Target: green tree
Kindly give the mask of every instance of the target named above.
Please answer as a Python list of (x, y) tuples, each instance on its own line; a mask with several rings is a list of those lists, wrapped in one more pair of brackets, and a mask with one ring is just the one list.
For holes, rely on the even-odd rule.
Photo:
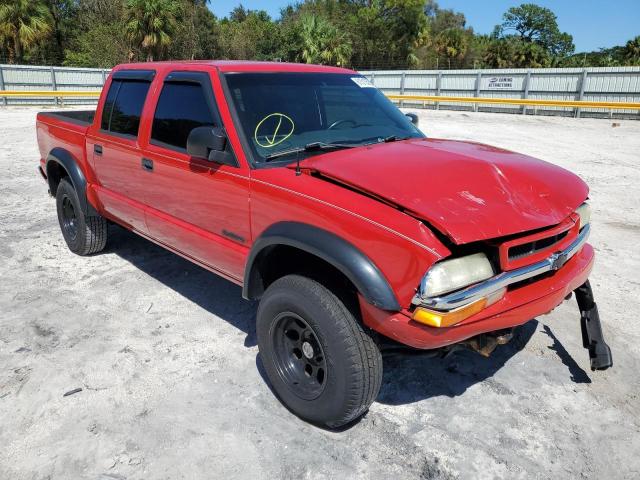
[(216, 18), (212, 12), (207, 8), (208, 0), (181, 0), (181, 20), (178, 24), (171, 44), (168, 51), (168, 57), (178, 59), (199, 59), (216, 58), (221, 55), (219, 41), (220, 29)]
[(493, 38), (487, 47), (483, 59), (486, 66), (492, 68), (505, 68), (513, 66), (515, 59), (515, 47), (514, 42), (507, 39), (497, 39)]
[(466, 25), (466, 18), (464, 14), (460, 12), (457, 12), (451, 9), (441, 9), (436, 2), (432, 2), (426, 11), (428, 12), (427, 16), (429, 20), (430, 28), (433, 34), (436, 35), (445, 30), (452, 29), (465, 29)]
[(289, 5), (281, 10), (281, 19), (278, 26), (279, 32), (279, 37), (278, 46), (275, 57), (283, 61), (287, 61), (294, 62), (301, 61), (301, 53), (303, 48), (302, 35), (302, 26), (296, 11), (293, 6)]
[(53, 35), (56, 43), (53, 43), (48, 47), (49, 53), (46, 55), (54, 57), (59, 62), (62, 58), (65, 50), (76, 34), (75, 28), (78, 10), (78, 2), (74, 0), (45, 0), (51, 15)]
[(466, 19), (463, 13), (448, 9), (443, 9), (433, 0), (429, 0), (426, 4), (424, 10), (427, 21), (423, 42), (417, 53), (418, 59), (417, 67), (426, 68), (440, 68), (444, 65), (450, 67), (452, 63), (457, 67), (463, 68), (472, 65), (478, 56), (478, 52), (475, 48), (473, 30), (466, 26)]
[(501, 37), (508, 36), (511, 31), (524, 42), (537, 44), (553, 55), (565, 56), (571, 54), (575, 49), (572, 36), (567, 33), (560, 31), (557, 22), (557, 16), (550, 9), (529, 3), (510, 8), (503, 16), (503, 23), (496, 28), (496, 36)]
[(416, 51), (425, 41), (427, 37), (428, 22), (424, 14), (425, 0), (386, 0), (380, 1), (381, 7), (381, 13), (385, 26), (388, 30), (391, 38), (389, 63), (399, 66), (411, 66), (414, 61)]
[(348, 63), (350, 59), (352, 51), (351, 43), (346, 34), (341, 32), (327, 20), (321, 17), (314, 15), (307, 15), (302, 18), (302, 28), (301, 35), (303, 48), (301, 56), (306, 63), (344, 65)]
[(251, 11), (246, 9), (241, 3), (231, 11), (229, 15), (229, 22), (236, 22), (240, 23), (246, 21)]
[(640, 35), (635, 37), (627, 42), (624, 48), (624, 57), (628, 64), (636, 64), (640, 63)]
[(482, 34), (480, 35), (471, 35), (470, 40), (469, 51), (466, 58), (468, 67), (475, 68), (480, 68), (486, 65), (485, 59), (487, 52), (493, 41), (492, 37), (489, 35)]
[(427, 19), (424, 13), (425, 0), (370, 0), (372, 1), (337, 2), (330, 18), (333, 24), (349, 35), (353, 51), (352, 58), (353, 66), (359, 68), (405, 68), (416, 65), (419, 60), (419, 51), (425, 45), (428, 38)]
[(439, 56), (444, 57), (448, 60), (450, 65), (451, 61), (460, 62), (465, 56), (468, 50), (469, 45), (469, 41), (468, 37), (462, 29), (456, 28), (448, 28), (443, 30), (435, 37), (434, 42), (435, 51)]
[(81, 33), (75, 41), (73, 47), (65, 50), (65, 58), (63, 63), (65, 66), (86, 67), (111, 68), (115, 65), (133, 60), (134, 54), (130, 43), (127, 38), (122, 35), (123, 28), (123, 24), (115, 23), (105, 23), (96, 25), (91, 29)]
[(24, 51), (35, 46), (50, 34), (52, 29), (52, 20), (50, 12), (46, 4), (40, 0), (0, 0), (0, 35), (8, 40), (14, 57), (18, 61), (23, 60), (24, 56)]
[(272, 21), (268, 14), (264, 11), (246, 10), (241, 6), (232, 11), (230, 17), (222, 20), (220, 24), (220, 34), (219, 38), (222, 57), (230, 59), (263, 60), (274, 60), (277, 56), (278, 47), (280, 43), (279, 30), (277, 24)]
[(177, 18), (180, 12), (180, 4), (175, 0), (127, 0), (127, 19), (125, 30), (130, 40), (139, 46), (146, 56), (147, 61), (161, 58), (173, 41), (173, 36), (177, 28), (178, 22)]
[(226, 18), (218, 20), (207, 7), (211, 0), (0, 0), (0, 56), (10, 60), (57, 64), (64, 58), (65, 65), (111, 67), (117, 63), (135, 60), (217, 58), (298, 61), (348, 65), (358, 69), (439, 68), (446, 66), (461, 68), (494, 67), (595, 66), (640, 65), (639, 38), (632, 39), (625, 45), (575, 54), (571, 36), (559, 30), (556, 16), (550, 9), (527, 3), (509, 9), (492, 35), (475, 35), (462, 12), (440, 8), (436, 0), (294, 0), (282, 10), (279, 20), (272, 20), (266, 12), (237, 7)]
[(119, 63), (130, 61), (142, 53), (133, 45), (127, 35), (122, 35), (125, 30), (126, 7), (125, 0), (78, 0), (74, 24), (73, 38), (67, 38), (64, 54), (64, 65), (72, 66), (110, 68)]
[(524, 42), (515, 37), (510, 37), (501, 39), (494, 39), (488, 46), (485, 53), (484, 58), (485, 65), (492, 68), (540, 68), (549, 67), (551, 62), (551, 56), (544, 48), (537, 44), (528, 42)]

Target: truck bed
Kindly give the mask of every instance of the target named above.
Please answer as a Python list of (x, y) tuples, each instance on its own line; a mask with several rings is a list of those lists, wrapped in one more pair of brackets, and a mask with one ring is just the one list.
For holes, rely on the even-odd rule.
[(77, 162), (82, 171), (88, 174), (87, 160), (85, 151), (86, 137), (87, 130), (91, 127), (95, 114), (95, 110), (85, 110), (79, 111), (68, 110), (64, 111), (38, 112), (36, 123), (38, 145), (41, 154), (40, 165), (40, 172), (46, 177), (46, 161), (50, 153), (55, 149), (61, 149), (69, 153)]
[(55, 118), (64, 122), (70, 122), (77, 125), (88, 126), (92, 123), (95, 116), (95, 110), (61, 110), (63, 111), (43, 112), (38, 112), (38, 118), (44, 118), (48, 117)]

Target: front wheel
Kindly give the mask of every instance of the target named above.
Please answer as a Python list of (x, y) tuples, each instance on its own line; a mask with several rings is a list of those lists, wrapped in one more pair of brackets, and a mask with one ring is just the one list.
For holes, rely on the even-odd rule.
[(297, 415), (306, 420), (333, 428), (343, 426), (364, 414), (379, 393), (382, 376), (382, 359), (378, 347), (349, 310), (331, 291), (316, 281), (297, 275), (288, 275), (274, 282), (266, 291), (259, 305), (257, 316), (257, 332), (260, 355), (268, 377), (276, 393), (285, 405)]

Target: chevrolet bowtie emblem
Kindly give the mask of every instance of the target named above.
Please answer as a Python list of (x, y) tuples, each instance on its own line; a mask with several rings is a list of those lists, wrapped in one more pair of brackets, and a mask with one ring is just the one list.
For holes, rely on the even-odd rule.
[(566, 253), (555, 253), (549, 258), (551, 263), (551, 269), (555, 271), (555, 270), (559, 270), (568, 261), (569, 257), (570, 256)]

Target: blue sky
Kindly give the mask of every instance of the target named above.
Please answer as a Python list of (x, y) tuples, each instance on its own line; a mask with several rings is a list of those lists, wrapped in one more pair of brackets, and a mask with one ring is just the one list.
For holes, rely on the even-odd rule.
[[(623, 44), (632, 37), (640, 34), (640, 0), (526, 0), (550, 8), (556, 13), (561, 30), (566, 31), (573, 35), (577, 51), (591, 51), (600, 48)], [(490, 33), (495, 25), (500, 23), (501, 15), (510, 7), (525, 3), (525, 0), (438, 0), (439, 5), (444, 8), (452, 8), (464, 13), (470, 26), (478, 33)], [(248, 9), (264, 9), (274, 18), (279, 17), (280, 8), (294, 2), (287, 0), (211, 0), (210, 8), (219, 17), (224, 17), (236, 6), (241, 3)]]

